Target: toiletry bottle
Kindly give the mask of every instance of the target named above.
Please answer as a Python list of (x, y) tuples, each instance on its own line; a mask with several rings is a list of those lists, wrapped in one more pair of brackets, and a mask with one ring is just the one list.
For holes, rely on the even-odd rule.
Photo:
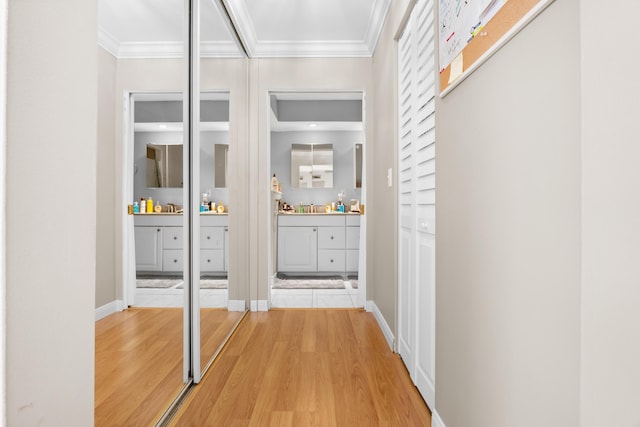
[(140, 205), (140, 213), (146, 213), (146, 200), (143, 198), (141, 198)]
[(162, 208), (159, 202), (160, 201), (157, 201), (155, 207), (154, 206), (154, 210), (156, 213), (160, 213), (162, 212)]
[(147, 213), (152, 213), (154, 212), (154, 208), (153, 201), (151, 197), (150, 196), (147, 200), (147, 205), (146, 207)]
[(139, 204), (136, 200), (136, 202), (134, 202), (133, 207), (133, 212), (134, 214), (138, 214), (140, 212), (139, 209)]
[(272, 178), (271, 179), (271, 191), (274, 192), (278, 192), (278, 180), (276, 177), (275, 173), (274, 173)]
[(202, 201), (200, 211), (203, 212), (208, 212), (209, 210), (210, 205), (209, 204), (208, 197), (207, 193), (203, 193), (202, 197)]

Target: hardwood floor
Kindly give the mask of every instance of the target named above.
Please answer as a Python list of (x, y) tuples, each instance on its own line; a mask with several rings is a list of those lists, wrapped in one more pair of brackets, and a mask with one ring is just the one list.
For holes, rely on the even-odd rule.
[[(131, 308), (122, 312), (116, 313), (96, 322), (95, 364), (95, 426), (148, 426), (158, 419), (183, 386), (183, 310), (178, 308)], [(201, 359), (204, 366), (236, 322), (242, 316), (242, 312), (228, 312), (222, 309), (202, 309), (201, 314)]]
[(391, 352), (373, 316), (361, 310), (273, 310), (268, 312), (254, 312), (247, 315), (201, 383), (195, 387), (170, 424), (174, 426), (431, 426), (430, 412), (411, 381), (399, 356)]

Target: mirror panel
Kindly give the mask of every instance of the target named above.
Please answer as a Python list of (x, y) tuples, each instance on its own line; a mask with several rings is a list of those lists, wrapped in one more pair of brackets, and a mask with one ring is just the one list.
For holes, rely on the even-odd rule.
[(293, 188), (333, 188), (333, 144), (292, 144), (291, 149), (291, 183)]
[(354, 188), (362, 188), (363, 160), (363, 147), (361, 143), (356, 143), (354, 150), (354, 171), (355, 175), (354, 184)]
[(147, 188), (181, 188), (183, 185), (183, 155), (183, 144), (160, 144), (148, 143), (146, 151), (147, 155), (146, 169), (147, 183)]

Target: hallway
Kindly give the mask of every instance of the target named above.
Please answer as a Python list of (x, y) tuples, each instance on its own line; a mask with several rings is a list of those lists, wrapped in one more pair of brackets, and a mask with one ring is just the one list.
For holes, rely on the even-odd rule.
[(359, 310), (328, 309), (298, 310), (287, 309), (264, 312), (252, 312), (247, 315), (203, 380), (187, 398), (171, 423), (175, 426), (234, 425), (316, 426), (428, 426), (432, 424), (429, 410), (409, 378), (400, 358), (390, 350), (372, 314)]

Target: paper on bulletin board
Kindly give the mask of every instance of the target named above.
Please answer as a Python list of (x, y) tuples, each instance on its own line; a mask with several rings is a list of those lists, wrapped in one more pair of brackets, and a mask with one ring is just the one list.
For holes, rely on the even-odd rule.
[(450, 65), (456, 59), (466, 46), (482, 29), (495, 15), (504, 5), (507, 0), (440, 0), (439, 5), (440, 27), (439, 35), (440, 71)]
[(439, 19), (439, 41), (440, 97), (444, 97), (504, 45), (555, 0), (439, 0), (440, 4)]

